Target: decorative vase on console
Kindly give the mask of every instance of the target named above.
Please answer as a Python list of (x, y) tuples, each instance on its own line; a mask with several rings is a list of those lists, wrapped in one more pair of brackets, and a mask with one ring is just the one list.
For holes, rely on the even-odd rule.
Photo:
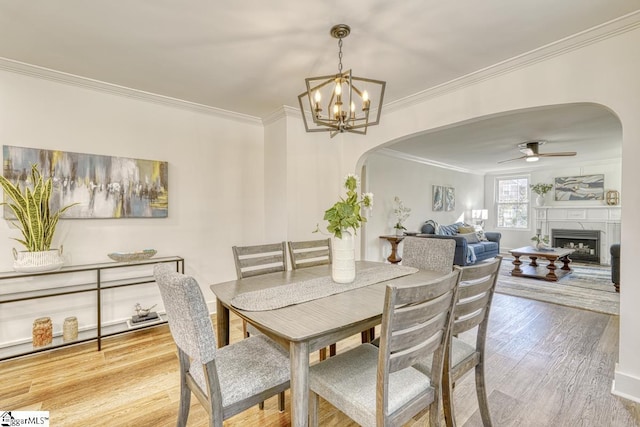
[(545, 202), (545, 198), (544, 195), (540, 195), (539, 193), (536, 198), (536, 206), (540, 207), (544, 206)]
[[(361, 208), (368, 209), (373, 206), (373, 193), (363, 193), (359, 201), (356, 190), (359, 184), (359, 177), (349, 173), (345, 179), (344, 186), (347, 191), (346, 199), (341, 198), (329, 209), (325, 211), (324, 220), (328, 221), (327, 230), (333, 235), (332, 248), (332, 280), (337, 283), (350, 283), (354, 281), (356, 276), (355, 267), (355, 236), (357, 229), (367, 220), (361, 214)], [(320, 232), (319, 225), (314, 232)]]
[(396, 223), (394, 226), (396, 236), (403, 236), (406, 228), (403, 224), (404, 222), (409, 216), (411, 212), (411, 208), (406, 207), (402, 201), (398, 196), (395, 196), (394, 199), (395, 206), (393, 211), (396, 218)]

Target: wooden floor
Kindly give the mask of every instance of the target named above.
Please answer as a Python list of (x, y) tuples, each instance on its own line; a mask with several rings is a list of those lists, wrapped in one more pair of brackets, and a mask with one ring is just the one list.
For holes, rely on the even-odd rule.
[[(495, 426), (567, 426), (622, 427), (640, 426), (640, 405), (614, 396), (610, 392), (618, 343), (618, 317), (497, 294), (490, 321), (487, 378), (490, 406)], [(0, 410), (49, 410), (52, 426), (175, 426), (178, 403), (178, 363), (173, 342), (166, 326), (146, 330), (110, 338), (103, 343), (103, 351), (95, 352), (95, 344), (86, 344), (0, 363)], [(268, 399), (264, 411), (253, 408), (225, 422), (225, 426), (289, 426), (289, 393), (285, 413), (277, 412), (277, 398)], [(458, 426), (481, 426), (472, 375), (467, 375), (456, 385), (455, 398)], [(353, 422), (323, 401), (321, 408), (321, 426), (354, 426)], [(206, 414), (193, 397), (188, 426), (207, 426)], [(240, 338), (240, 322), (234, 318), (232, 325), (232, 342)], [(420, 414), (409, 426), (428, 425), (428, 414)], [(338, 352), (359, 342), (357, 337), (350, 341), (338, 343)]]

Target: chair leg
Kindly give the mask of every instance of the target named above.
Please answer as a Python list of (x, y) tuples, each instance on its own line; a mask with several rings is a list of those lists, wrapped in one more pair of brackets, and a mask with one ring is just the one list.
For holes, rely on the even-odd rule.
[(475, 371), (476, 381), (476, 390), (479, 407), (480, 412), (484, 427), (491, 427), (492, 425), (488, 402), (488, 398), (486, 392), (486, 388), (484, 372), (484, 364), (481, 356), (481, 359), (476, 367)]
[(180, 358), (181, 369), (180, 370), (180, 399), (178, 416), (177, 423), (177, 427), (186, 427), (189, 413), (191, 396), (191, 392), (187, 384), (186, 377), (185, 369), (188, 369), (188, 366), (184, 360)]
[(309, 427), (318, 427), (318, 414), (319, 396), (311, 390), (309, 392), (309, 424), (308, 422)]
[(244, 338), (248, 338), (249, 337), (249, 333), (247, 329), (247, 324), (245, 320), (242, 320), (242, 324), (243, 336)]
[(260, 410), (264, 410), (264, 401), (263, 401), (259, 403), (259, 408)]
[(451, 380), (451, 376), (446, 366), (442, 378), (442, 395), (443, 409), (446, 427), (455, 427), (456, 425), (454, 413), (453, 390), (453, 384)]
[(335, 343), (330, 345), (330, 357), (332, 357), (336, 355), (336, 345)]
[(364, 344), (370, 342), (369, 339), (369, 335), (368, 331), (362, 331), (361, 334), (361, 342)]
[(278, 396), (279, 412), (281, 413), (285, 411), (285, 392), (283, 391), (284, 392), (280, 392)]

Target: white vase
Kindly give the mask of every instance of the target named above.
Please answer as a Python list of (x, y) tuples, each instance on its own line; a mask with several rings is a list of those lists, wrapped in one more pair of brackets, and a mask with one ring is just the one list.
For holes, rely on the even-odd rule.
[(536, 200), (536, 206), (540, 207), (545, 205), (545, 200), (544, 195), (537, 195)]
[(333, 237), (332, 246), (332, 280), (337, 283), (350, 283), (354, 281), (356, 276), (355, 267), (355, 246), (354, 237), (350, 231), (342, 231), (342, 238)]
[(395, 235), (398, 236), (402, 236), (404, 235), (404, 231), (405, 230), (401, 229), (396, 228), (395, 231)]

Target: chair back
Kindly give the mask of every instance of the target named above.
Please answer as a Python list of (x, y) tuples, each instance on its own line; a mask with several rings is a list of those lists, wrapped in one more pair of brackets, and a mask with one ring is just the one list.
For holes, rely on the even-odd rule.
[(286, 246), (284, 241), (279, 243), (249, 246), (232, 246), (237, 275), (238, 279), (275, 272), (287, 270), (286, 255)]
[(390, 284), (386, 289), (384, 308), (382, 319), (377, 374), (378, 381), (377, 390), (377, 411), (378, 415), (387, 413), (389, 398), (388, 387), (390, 374), (414, 365), (417, 361), (433, 355), (433, 361), (431, 381), (435, 400), (439, 399), (445, 349), (449, 338), (452, 316), (452, 310), (455, 303), (461, 269), (456, 266), (454, 271), (439, 279), (415, 285), (398, 287)]
[(402, 265), (416, 268), (441, 272), (446, 274), (452, 271), (456, 244), (454, 239), (425, 238), (421, 237), (413, 237), (409, 236), (404, 239), (404, 243), (402, 255)]
[(288, 245), (292, 268), (295, 269), (320, 265), (332, 264), (331, 251), (331, 241), (328, 237), (327, 239), (304, 241), (289, 241)]
[(191, 358), (194, 363), (205, 364), (215, 359), (216, 353), (216, 342), (212, 322), (200, 287), (194, 278), (174, 271), (168, 264), (159, 264), (154, 267), (154, 278), (159, 288), (166, 312), (171, 333), (177, 347)]
[(481, 335), (486, 335), (486, 325), (488, 321), (490, 308), (502, 260), (502, 256), (497, 256), (494, 260), (476, 265), (460, 268), (462, 269), (456, 304), (454, 319), (452, 327), (452, 335), (457, 335), (480, 325), (482, 329), (478, 331), (478, 341)]

